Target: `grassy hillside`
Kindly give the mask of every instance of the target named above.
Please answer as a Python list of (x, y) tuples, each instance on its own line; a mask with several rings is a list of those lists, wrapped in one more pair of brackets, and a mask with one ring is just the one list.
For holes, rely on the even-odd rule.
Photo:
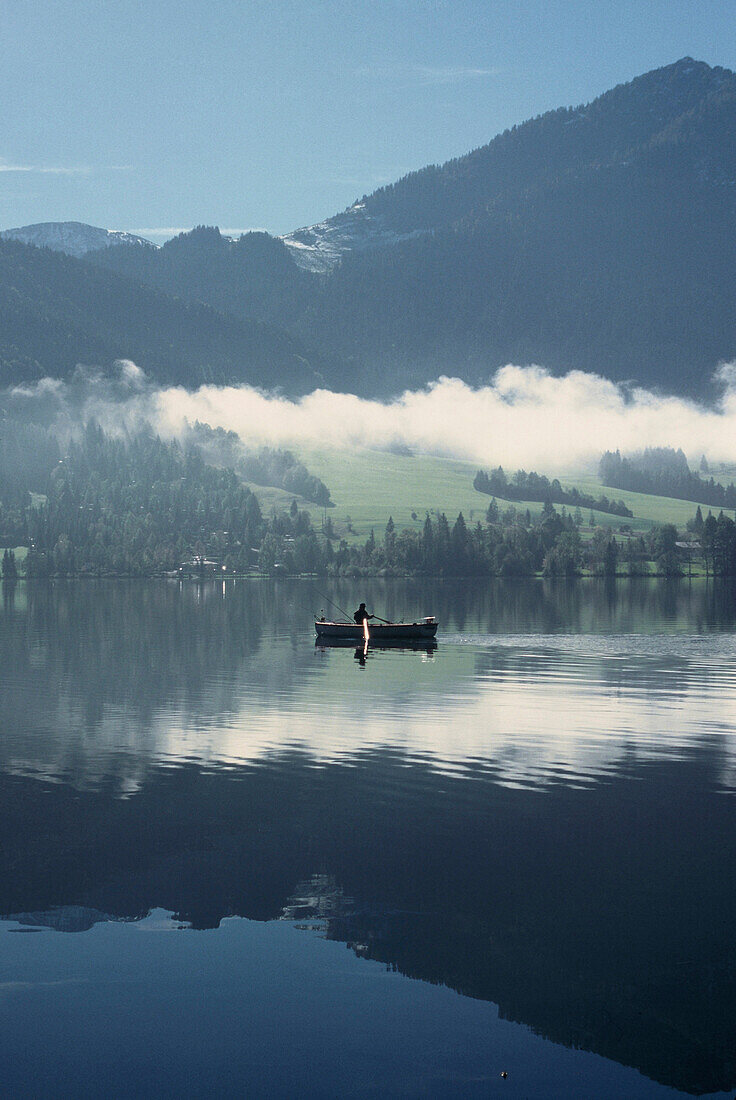
[[(428, 511), (445, 512), (451, 520), (462, 510), (468, 524), (484, 518), (490, 499), (474, 490), (472, 482), (477, 466), (471, 463), (425, 455), (408, 456), (376, 451), (362, 451), (347, 454), (336, 452), (309, 452), (302, 455), (307, 467), (327, 484), (336, 507), (329, 512), (335, 525), (341, 533), (348, 515), (356, 536), (364, 540), (373, 528), (380, 537), (390, 514), (397, 528), (421, 528)], [(539, 512), (541, 505), (529, 506)]]
[[(329, 488), (336, 507), (329, 512), (338, 533), (348, 538), (365, 539), (373, 528), (380, 537), (390, 514), (397, 528), (421, 528), (427, 512), (445, 512), (452, 521), (460, 510), (469, 524), (483, 519), (491, 498), (474, 490), (472, 483), (478, 464), (426, 455), (407, 456), (375, 451), (363, 451), (351, 453), (301, 451), (300, 456), (312, 472), (322, 479)], [(597, 477), (589, 473), (560, 476), (561, 484), (597, 495), (605, 491), (608, 496), (622, 499), (635, 515), (631, 521), (595, 512), (596, 525), (617, 527), (628, 522), (634, 530), (643, 531), (655, 524), (670, 523), (682, 526), (694, 515), (697, 505), (687, 501), (603, 488)], [(529, 508), (533, 515), (542, 511), (539, 502), (515, 502), (518, 509)], [(316, 523), (323, 513), (315, 506), (309, 506)], [(583, 510), (584, 526), (589, 524), (590, 510)], [(346, 527), (347, 516), (351, 520), (352, 534)], [(253, 486), (260, 499), (262, 490)]]
[[(388, 517), (392, 516), (397, 529), (407, 528), (421, 529), (427, 514), (445, 513), (452, 523), (460, 510), (469, 525), (483, 520), (491, 498), (475, 490), (472, 484), (478, 464), (421, 454), (412, 456), (367, 450), (349, 453), (329, 451), (306, 451), (300, 449), (299, 457), (329, 488), (336, 507), (326, 510), (290, 492), (277, 488), (246, 483), (256, 496), (265, 516), (287, 509), (295, 498), (300, 509), (308, 511), (315, 526), (320, 529), (324, 515), (331, 519), (337, 535), (351, 542), (364, 542), (373, 528), (378, 539), (382, 537)], [(645, 531), (654, 524), (673, 523), (682, 528), (694, 515), (697, 505), (691, 502), (618, 490), (605, 490), (596, 476), (582, 472), (578, 474), (557, 475), (565, 488), (575, 487), (594, 496), (603, 493), (624, 501), (634, 514), (632, 521), (595, 511), (595, 525), (617, 528), (627, 523), (636, 531)], [(540, 502), (513, 502), (519, 511), (528, 508), (533, 516), (542, 512)], [(583, 508), (583, 539), (590, 534), (590, 511)], [(499, 507), (503, 510), (511, 504), (498, 498)], [(21, 547), (16, 553), (20, 561), (25, 551)], [(545, 471), (551, 477), (556, 471)]]
[[(634, 530), (646, 530), (654, 524), (674, 523), (680, 528), (693, 517), (698, 506), (697, 503), (670, 498), (603, 487), (600, 481), (595, 475), (586, 474), (559, 477), (565, 487), (575, 486), (583, 491), (598, 495), (603, 492), (610, 498), (620, 499), (634, 512), (634, 520), (622, 521), (616, 516), (604, 516), (600, 513), (596, 513), (596, 521), (601, 525), (608, 523), (618, 526), (622, 522), (629, 522)], [(704, 516), (709, 512), (707, 506), (700, 505)], [(584, 517), (587, 523), (588, 514), (584, 512)]]

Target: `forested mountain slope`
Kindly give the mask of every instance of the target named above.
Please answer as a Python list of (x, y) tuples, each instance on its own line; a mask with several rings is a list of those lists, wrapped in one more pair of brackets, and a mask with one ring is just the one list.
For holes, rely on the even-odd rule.
[(60, 253), (8, 240), (0, 242), (0, 386), (47, 376), (66, 377), (79, 363), (104, 365), (117, 358), (131, 358), (156, 381), (194, 386), (206, 382), (245, 382), (269, 388), (281, 387), (288, 393), (305, 393), (320, 383), (319, 361), (308, 353), (299, 339), (259, 322), (243, 320), (198, 303), (177, 300), (144, 285)]
[(261, 232), (250, 232), (235, 240), (221, 235), (218, 228), (201, 226), (168, 241), (159, 248), (145, 250), (128, 245), (98, 251), (89, 255), (89, 259), (119, 273), (146, 282), (169, 294), (205, 302), (219, 310), (281, 326), (293, 322), (308, 302), (313, 277), (298, 268), (286, 246), (278, 239)]
[(494, 204), (503, 201), (515, 206), (523, 194), (544, 186), (553, 186), (586, 170), (638, 159), (642, 151), (677, 142), (690, 146), (699, 145), (696, 156), (719, 160), (725, 157), (733, 170), (734, 152), (719, 145), (720, 134), (704, 126), (705, 115), (735, 93), (736, 77), (727, 70), (685, 58), (671, 65), (642, 75), (607, 92), (589, 104), (550, 111), (502, 133), (481, 148), (439, 166), (433, 165), (412, 173), (360, 200), (367, 215), (382, 215), (399, 232), (436, 229), (471, 217), (479, 217)]
[(609, 92), (587, 108), (550, 113), (500, 137), (484, 149), (438, 169), (427, 169), (365, 199), (365, 208), (392, 220), (398, 232), (420, 223), (433, 230), (396, 246), (346, 255), (335, 270), (309, 319), (311, 333), (328, 334), (342, 355), (362, 354), (382, 376), (410, 385), (444, 370), (478, 383), (504, 361), (537, 362), (559, 371), (577, 367), (678, 392), (708, 396), (707, 377), (720, 360), (736, 356), (736, 255), (732, 247), (736, 226), (736, 77), (686, 60)]
[(537, 363), (560, 372), (575, 368), (693, 396), (708, 396), (708, 378), (719, 362), (736, 356), (736, 259), (730, 245), (736, 232), (736, 193), (669, 180), (666, 187), (635, 169), (620, 168), (596, 177), (592, 175), (528, 200), (521, 211), (436, 232), (430, 238), (344, 259), (308, 320), (311, 339), (329, 338), (336, 353), (364, 357), (379, 379), (391, 379), (394, 385), (413, 385), (445, 372), (478, 384), (504, 362)]

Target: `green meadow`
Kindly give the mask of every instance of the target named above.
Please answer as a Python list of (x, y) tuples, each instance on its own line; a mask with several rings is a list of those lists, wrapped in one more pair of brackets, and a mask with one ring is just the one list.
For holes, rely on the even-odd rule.
[[(654, 524), (672, 523), (682, 528), (688, 520), (693, 519), (698, 503), (604, 487), (595, 475), (587, 474), (560, 476), (561, 484), (567, 488), (576, 487), (581, 491), (597, 496), (603, 493), (611, 499), (622, 500), (634, 514), (634, 519), (626, 521), (614, 516), (606, 516), (601, 513), (596, 513), (596, 524), (617, 526), (628, 522), (633, 529), (641, 531), (649, 528)], [(708, 506), (700, 505), (704, 517), (708, 512)], [(584, 510), (584, 521), (588, 521), (588, 515)]]
[[(353, 453), (317, 452), (306, 454), (304, 460), (309, 470), (322, 479), (330, 490), (335, 506), (330, 512), (335, 526), (340, 529), (347, 526), (347, 516), (357, 538), (366, 539), (373, 527), (378, 536), (391, 515), (397, 528), (421, 528), (427, 514), (445, 513), (451, 521), (462, 511), (468, 524), (484, 519), (490, 499), (473, 489), (472, 481), (478, 467), (471, 463), (425, 455), (399, 455), (386, 452), (362, 451)], [(541, 505), (531, 506), (539, 512)]]
[[(397, 528), (421, 528), (427, 513), (435, 515), (444, 511), (451, 523), (461, 510), (470, 525), (484, 518), (491, 497), (474, 490), (472, 483), (478, 466), (474, 463), (426, 455), (406, 455), (374, 451), (349, 452), (310, 451), (299, 454), (310, 471), (322, 479), (330, 490), (335, 507), (324, 513), (331, 518), (337, 534), (351, 541), (364, 541), (373, 529), (379, 537), (390, 515)], [(628, 522), (634, 531), (646, 531), (654, 524), (673, 523), (682, 528), (694, 515), (697, 505), (690, 502), (606, 488), (589, 472), (555, 475), (554, 471), (539, 471), (558, 477), (565, 488), (575, 487), (594, 496), (604, 494), (613, 499), (622, 499), (635, 515), (629, 520), (595, 511), (595, 525), (617, 527)], [(265, 513), (288, 506), (293, 498), (292, 494), (253, 485)], [(300, 506), (309, 510), (318, 527), (323, 517), (322, 509), (300, 500)], [(514, 506), (537, 515), (541, 510), (540, 503), (520, 501)], [(591, 510), (583, 508), (583, 526), (589, 527)], [(502, 511), (510, 503), (498, 499)]]

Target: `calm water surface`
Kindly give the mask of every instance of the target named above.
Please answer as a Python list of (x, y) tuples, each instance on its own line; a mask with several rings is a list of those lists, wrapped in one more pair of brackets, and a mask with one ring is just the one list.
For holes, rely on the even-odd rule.
[[(153, 582), (75, 582), (4, 587), (0, 624), (0, 1096), (373, 1096), (641, 1097), (734, 1093), (736, 1076), (736, 589), (693, 582), (464, 583), (246, 581), (217, 586)], [(437, 613), (442, 625), (435, 651), (316, 648), (311, 620), (328, 598), (350, 610), (362, 599), (386, 618)]]

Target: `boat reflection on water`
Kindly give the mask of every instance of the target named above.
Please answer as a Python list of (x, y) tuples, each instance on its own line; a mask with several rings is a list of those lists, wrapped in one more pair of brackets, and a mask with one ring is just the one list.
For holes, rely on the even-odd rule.
[[(390, 649), (394, 651), (410, 651), (435, 652), (438, 642), (434, 639), (383, 639), (375, 640), (371, 637), (366, 643), (361, 644), (358, 648), (372, 650)], [(315, 648), (324, 649), (333, 648), (357, 648), (354, 639), (348, 638), (331, 638), (317, 637), (315, 641)]]
[(318, 636), (315, 640), (315, 649), (321, 650), (337, 648), (342, 649), (352, 649), (354, 658), (363, 668), (369, 656), (373, 655), (375, 651), (389, 649), (394, 653), (401, 651), (426, 654), (428, 658), (433, 658), (437, 643), (435, 639), (382, 639), (374, 641), (372, 638), (357, 647), (353, 639), (347, 638), (327, 638)]

